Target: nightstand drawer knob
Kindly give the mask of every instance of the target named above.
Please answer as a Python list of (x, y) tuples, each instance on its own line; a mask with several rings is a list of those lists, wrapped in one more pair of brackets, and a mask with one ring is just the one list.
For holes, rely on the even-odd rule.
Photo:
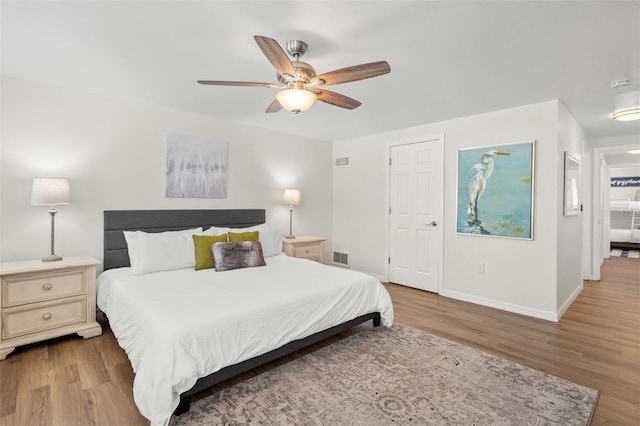
[(42, 319), (46, 320), (50, 320), (52, 318), (52, 314), (48, 312), (47, 312), (42, 315)]
[(42, 285), (42, 289), (46, 291), (51, 290), (53, 286), (51, 283), (46, 283)]

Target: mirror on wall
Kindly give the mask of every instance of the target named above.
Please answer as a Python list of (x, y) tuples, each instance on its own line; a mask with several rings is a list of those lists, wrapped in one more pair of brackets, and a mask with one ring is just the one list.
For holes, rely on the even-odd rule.
[(564, 216), (570, 216), (579, 215), (582, 209), (580, 193), (581, 183), (581, 164), (579, 158), (565, 151), (564, 166)]

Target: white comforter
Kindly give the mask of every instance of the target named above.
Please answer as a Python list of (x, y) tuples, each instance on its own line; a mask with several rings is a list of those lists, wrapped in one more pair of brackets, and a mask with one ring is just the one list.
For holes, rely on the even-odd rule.
[(610, 242), (623, 242), (640, 243), (640, 230), (622, 229), (610, 229)]
[(179, 395), (193, 386), (197, 379), (217, 371), (222, 368), (262, 354), (288, 343), (370, 312), (380, 311), (383, 326), (392, 326), (393, 308), (389, 294), (378, 280), (362, 273), (331, 267), (306, 260), (280, 255), (266, 258), (267, 266), (218, 272), (212, 269), (196, 271), (188, 269), (134, 276), (128, 268), (111, 269), (101, 274), (97, 281), (97, 305), (109, 318), (111, 328), (131, 362), (135, 375), (133, 390), (135, 401), (141, 413), (155, 425), (166, 425), (179, 401)]

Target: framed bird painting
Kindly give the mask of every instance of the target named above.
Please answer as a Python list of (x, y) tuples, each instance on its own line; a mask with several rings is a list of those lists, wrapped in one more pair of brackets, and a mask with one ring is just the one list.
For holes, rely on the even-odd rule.
[(533, 239), (533, 205), (535, 140), (508, 144), (458, 149), (457, 192), (457, 233), (462, 234), (510, 238)]

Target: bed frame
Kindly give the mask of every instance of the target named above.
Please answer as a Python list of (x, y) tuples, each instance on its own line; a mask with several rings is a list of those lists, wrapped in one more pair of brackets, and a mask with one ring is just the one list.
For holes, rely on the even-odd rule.
[(615, 242), (611, 241), (610, 244), (610, 248), (612, 249), (633, 250), (640, 250), (640, 243), (628, 242)]
[[(132, 210), (104, 211), (104, 240), (103, 267), (105, 271), (114, 268), (130, 266), (126, 242), (123, 231), (132, 231), (159, 232), (200, 227), (206, 228), (213, 226), (240, 228), (265, 223), (265, 209), (237, 209), (235, 210)], [(179, 404), (174, 413), (179, 415), (189, 410), (192, 395), (245, 372), (311, 345), (372, 319), (374, 326), (379, 326), (381, 321), (380, 312), (373, 312), (359, 317), (301, 339), (290, 342), (281, 347), (251, 359), (224, 368), (210, 375), (200, 378), (191, 389), (181, 394)]]

